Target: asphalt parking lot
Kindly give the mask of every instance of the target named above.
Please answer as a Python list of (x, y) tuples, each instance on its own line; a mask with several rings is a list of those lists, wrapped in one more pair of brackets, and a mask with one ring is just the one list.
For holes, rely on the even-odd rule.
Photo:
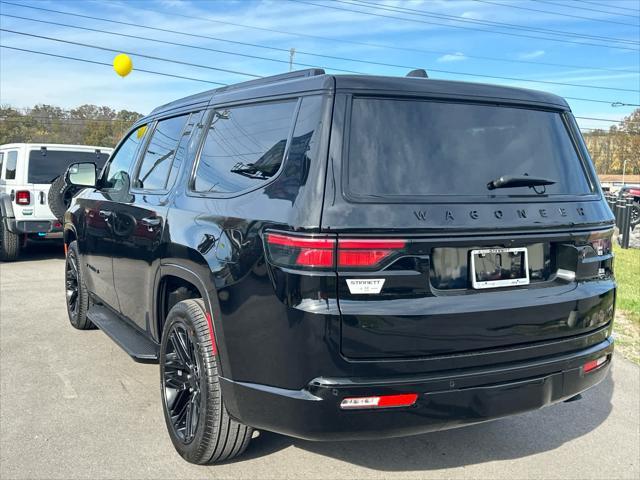
[(188, 465), (174, 451), (166, 433), (160, 405), (157, 366), (136, 364), (100, 331), (77, 332), (68, 325), (63, 294), (63, 258), (60, 247), (28, 252), (19, 262), (0, 265), (0, 478), (95, 478), (236, 478), (466, 478), (519, 479), (532, 478), (595, 479), (640, 478), (640, 368), (617, 355), (612, 372), (607, 380), (585, 394), (582, 401), (553, 406), (541, 411), (456, 430), (385, 441), (312, 443), (265, 432), (255, 439), (244, 457), (230, 464), (207, 467)]

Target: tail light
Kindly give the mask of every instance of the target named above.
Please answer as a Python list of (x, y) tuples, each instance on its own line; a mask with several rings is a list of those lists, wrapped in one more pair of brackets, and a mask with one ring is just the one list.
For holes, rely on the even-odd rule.
[(405, 248), (406, 244), (406, 240), (384, 239), (339, 239), (338, 244), (338, 267), (349, 268), (372, 268), (380, 265), (384, 260)]
[(588, 240), (588, 244), (592, 247), (598, 256), (601, 256), (610, 254), (612, 250), (612, 242), (613, 230), (609, 230), (605, 232), (596, 232), (591, 234)]
[(335, 238), (327, 236), (301, 236), (286, 234), (274, 233), (269, 233), (265, 234), (267, 250), (270, 259), (273, 264), (286, 267), (298, 267), (320, 269), (333, 269), (335, 262), (335, 250), (336, 242)]
[(327, 270), (338, 268), (347, 270), (358, 269), (375, 269), (380, 267), (383, 263), (404, 250), (407, 244), (406, 240), (392, 239), (361, 239), (337, 238), (331, 235), (297, 235), (285, 233), (267, 232), (265, 236), (265, 244), (269, 260), (274, 264), (283, 267), (320, 269)]
[(380, 396), (360, 397), (352, 397), (343, 399), (340, 404), (340, 408), (345, 410), (362, 409), (371, 409), (402, 407), (406, 407), (414, 405), (417, 400), (418, 395), (414, 392), (409, 394), (385, 395)]
[(16, 204), (21, 205), (29, 205), (31, 202), (31, 195), (29, 191), (27, 190), (16, 191), (15, 198)]

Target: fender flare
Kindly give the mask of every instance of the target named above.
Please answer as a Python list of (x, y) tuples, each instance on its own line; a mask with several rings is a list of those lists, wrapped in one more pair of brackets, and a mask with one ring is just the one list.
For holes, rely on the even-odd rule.
[(10, 195), (5, 193), (6, 194), (0, 194), (0, 213), (3, 218), (14, 218), (15, 216), (13, 211), (12, 200)]
[(160, 339), (158, 316), (158, 301), (159, 287), (163, 278), (167, 276), (172, 276), (180, 278), (196, 286), (208, 312), (211, 316), (214, 339), (220, 361), (221, 375), (224, 375), (225, 371), (227, 352), (222, 331), (219, 325), (215, 325), (219, 322), (219, 317), (216, 313), (220, 311), (215, 289), (208, 289), (205, 282), (199, 275), (189, 268), (177, 263), (162, 263), (157, 271), (154, 282), (153, 295), (153, 316), (157, 338)]

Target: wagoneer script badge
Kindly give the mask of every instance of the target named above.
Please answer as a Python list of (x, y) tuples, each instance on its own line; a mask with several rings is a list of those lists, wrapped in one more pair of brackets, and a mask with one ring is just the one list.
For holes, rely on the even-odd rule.
[(386, 279), (347, 279), (346, 281), (349, 288), (350, 294), (378, 294), (381, 290)]

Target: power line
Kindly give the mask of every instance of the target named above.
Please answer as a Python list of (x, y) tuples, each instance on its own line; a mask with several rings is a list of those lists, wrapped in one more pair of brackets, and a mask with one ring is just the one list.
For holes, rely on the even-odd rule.
[[(29, 8), (78, 17), (85, 18), (151, 30), (182, 35), (192, 37), (218, 41), (228, 43), (289, 53), (289, 49), (268, 46), (208, 36), (155, 27), (91, 16), (62, 11), (58, 11), (45, 8), (14, 4), (10, 2), (0, 1), (0, 3), (4, 3)], [(289, 64), (289, 61), (280, 60), (271, 58), (216, 49), (192, 46), (190, 47), (195, 48), (244, 57)], [(85, 27), (66, 25), (72, 28), (99, 32), (126, 37), (146, 39), (146, 38), (122, 33), (111, 32)], [(296, 65), (312, 68), (324, 68), (338, 72), (351, 73), (363, 73), (355, 71), (329, 67), (321, 67), (317, 65), (295, 62)], [(38, 20), (6, 14), (0, 14), (0, 16), (4, 16), (60, 25), (65, 25), (60, 23)], [(148, 40), (171, 44), (184, 46), (188, 45), (154, 39), (147, 39)], [(318, 54), (312, 54), (321, 57), (325, 57), (324, 55)]]
[[(609, 14), (617, 16), (623, 16), (632, 18), (636, 19), (639, 17), (632, 15), (620, 13), (615, 13), (607, 11), (585, 7), (581, 7), (582, 10), (592, 11), (595, 12)], [(547, 4), (566, 8), (573, 8), (569, 5), (555, 2), (546, 0), (532, 0), (538, 3)]]
[[(0, 13), (1, 16), (83, 30), (109, 34), (178, 46), (203, 50), (264, 60), (280, 63), (288, 63), (288, 61), (280, 60), (210, 48), (151, 38), (74, 25), (8, 14)], [(490, 57), (467, 55), (463, 57), (485, 59), (503, 62), (553, 66), (557, 67), (576, 68), (607, 71), (619, 73), (636, 73), (632, 70), (604, 68), (542, 62), (536, 62), (521, 60), (509, 60)], [(423, 53), (452, 54), (451, 52), (437, 51), (428, 51), (408, 48), (406, 49), (344, 40), (343, 43), (351, 43), (403, 51), (412, 51)], [(304, 55), (343, 60), (345, 58), (297, 50), (296, 53)], [(248, 44), (251, 46), (288, 53), (289, 49), (260, 45)], [(212, 37), (207, 38), (224, 42), (245, 45), (244, 42), (238, 42)], [(184, 15), (176, 15), (183, 17), (203, 20), (217, 23), (220, 21)], [(350, 73), (360, 73), (354, 71), (323, 67), (332, 70)], [(341, 42), (340, 40), (323, 37), (310, 36), (310, 37)], [(295, 62), (296, 65), (308, 67), (316, 67), (318, 66)], [(77, 17), (79, 14), (55, 11), (55, 12)], [(255, 29), (264, 30), (260, 27), (254, 27), (237, 24), (231, 24)], [(374, 63), (369, 61), (354, 60), (361, 63)], [(141, 26), (141, 28), (155, 29), (151, 27)], [(140, 9), (160, 13), (149, 9)], [(110, 22), (108, 18), (101, 21)], [(418, 67), (401, 67), (403, 68), (416, 68)], [(289, 35), (298, 35), (293, 32)], [(229, 22), (220, 22), (224, 24)]]
[[(1, 48), (19, 51), (64, 59), (106, 66), (112, 68), (112, 64), (108, 63), (74, 57), (56, 54), (34, 50), (26, 49), (4, 45), (0, 45)], [(190, 80), (205, 83), (225, 86), (228, 84), (195, 78), (166, 73), (136, 68), (136, 71), (146, 73), (181, 79)]]
[[(623, 50), (638, 51), (640, 50), (628, 47), (598, 44), (594, 43), (581, 42), (529, 35), (510, 32), (504, 32), (464, 26), (438, 23), (412, 18), (399, 17), (395, 16), (353, 9), (331, 5), (314, 3), (306, 0), (289, 0), (289, 1), (318, 7), (351, 12), (372, 16), (397, 20), (443, 26), (449, 28), (453, 28), (478, 31), (485, 33), (489, 33), (541, 40), (551, 41), (561, 43), (575, 44), (585, 46), (590, 46), (604, 48), (610, 48)], [(341, 0), (335, 0), (339, 2), (348, 3)]]
[[(532, 83), (567, 86), (605, 90), (629, 92), (637, 93), (635, 89), (621, 89), (621, 88), (562, 82), (557, 82), (546, 80), (536, 80), (517, 77), (511, 77), (481, 74), (466, 72), (429, 68), (433, 72), (472, 77), (485, 78)], [(235, 43), (288, 52), (288, 50), (284, 49), (222, 39), (196, 34), (136, 24), (66, 12), (62, 12), (45, 9), (54, 12), (74, 16), (85, 17), (106, 22), (129, 25), (152, 30), (156, 30), (194, 37), (218, 40)], [(345, 61), (397, 68), (414, 69), (419, 67), (361, 60), (352, 58), (317, 54), (312, 54), (317, 56)], [(72, 26), (74, 28), (96, 31), (126, 37), (149, 40), (157, 42), (175, 44), (175, 42), (171, 42), (126, 34), (98, 30), (86, 27)], [(223, 53), (254, 58), (288, 64), (288, 61), (218, 50), (214, 50)], [(296, 62), (296, 65), (320, 68), (350, 73), (363, 74), (364, 72), (312, 65)], [(187, 44), (180, 45), (206, 50), (213, 50), (209, 48), (191, 46)], [(44, 8), (28, 6), (31, 8), (42, 9)]]
[[(640, 13), (640, 9), (635, 9), (626, 7), (622, 7), (615, 5), (610, 5), (610, 4), (606, 7), (612, 8)], [(574, 2), (590, 4), (598, 6), (605, 6), (600, 3), (586, 0), (573, 0)]]
[[(217, 24), (227, 25), (256, 30), (269, 32), (304, 38), (309, 38), (347, 44), (357, 45), (392, 50), (397, 51), (422, 53), (442, 55), (456, 55), (450, 51), (420, 49), (408, 47), (400, 47), (389, 45), (328, 37), (303, 33), (286, 31), (269, 28), (231, 22), (225, 21), (204, 16), (198, 16), (181, 14), (174, 12), (169, 13), (162, 11), (146, 8), (136, 6), (135, 9), (170, 16), (199, 20)], [(564, 68), (574, 68), (606, 71), (615, 72), (627, 72), (636, 73), (633, 70), (566, 64), (518, 59), (509, 59), (487, 56), (463, 54), (462, 57), (508, 63), (516, 63), (534, 65), (540, 65)]]
[[(624, 121), (622, 120), (616, 120), (600, 118), (589, 117), (575, 116), (576, 119), (590, 120), (597, 121), (601, 121), (615, 123), (621, 123)], [(626, 123), (631, 123), (633, 124), (640, 123), (640, 122), (633, 121), (629, 121)]]
[(480, 3), (490, 4), (510, 8), (547, 14), (556, 16), (560, 16), (579, 19), (586, 20), (603, 23), (608, 23), (629, 26), (636, 27), (638, 26), (634, 24), (628, 23), (605, 19), (599, 19), (591, 17), (587, 17), (576, 15), (545, 10), (536, 9), (528, 7), (524, 7), (517, 5), (506, 4), (488, 0), (472, 0)]
[(342, 3), (373, 8), (380, 9), (412, 15), (445, 19), (463, 23), (469, 23), (516, 30), (529, 31), (560, 36), (572, 36), (578, 38), (592, 39), (598, 41), (610, 41), (635, 45), (640, 43), (636, 41), (595, 35), (589, 35), (572, 32), (535, 27), (531, 27), (517, 24), (460, 17), (460, 16), (436, 13), (418, 9), (394, 6), (382, 6), (378, 3), (364, 0), (350, 0), (348, 3), (341, 0), (332, 0)]
[(8, 32), (13, 34), (48, 40), (67, 44), (74, 45), (106, 51), (118, 53), (123, 53), (149, 59), (195, 67), (218, 71), (257, 78), (261, 78), (261, 76), (249, 73), (226, 69), (208, 66), (209, 65), (196, 64), (188, 62), (143, 54), (136, 52), (109, 48), (92, 44), (77, 42), (51, 37), (27, 33), (8, 29), (0, 28), (0, 32)]

